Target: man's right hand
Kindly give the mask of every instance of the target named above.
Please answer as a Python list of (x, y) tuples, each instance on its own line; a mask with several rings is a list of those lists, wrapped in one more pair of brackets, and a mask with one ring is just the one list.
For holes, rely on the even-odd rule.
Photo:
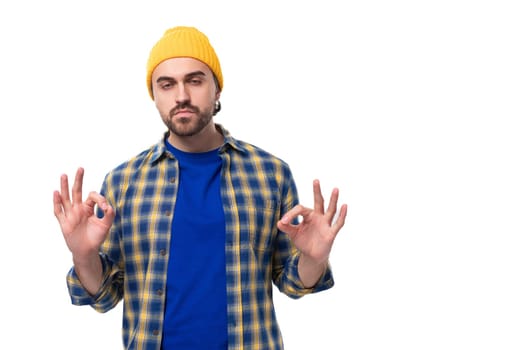
[[(114, 209), (109, 205), (104, 197), (96, 192), (90, 192), (85, 201), (82, 201), (82, 192), (84, 169), (80, 167), (76, 173), (75, 180), (72, 189), (70, 198), (68, 179), (67, 175), (63, 174), (60, 179), (61, 191), (54, 191), (53, 197), (54, 209), (54, 213), (60, 225), (63, 236), (70, 251), (72, 252), (74, 260), (79, 261), (86, 261), (94, 256), (98, 256), (99, 248), (107, 236), (115, 216)], [(95, 204), (104, 212), (103, 218), (98, 218), (95, 214)]]

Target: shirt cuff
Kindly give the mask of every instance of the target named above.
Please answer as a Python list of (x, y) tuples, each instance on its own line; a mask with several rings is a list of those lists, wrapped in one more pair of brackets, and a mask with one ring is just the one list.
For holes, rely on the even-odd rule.
[(315, 285), (309, 288), (306, 288), (301, 281), (299, 274), (298, 263), (299, 263), (300, 253), (298, 252), (292, 256), (290, 261), (289, 268), (288, 281), (286, 289), (286, 293), (293, 298), (298, 298), (308, 294), (315, 293), (331, 288), (334, 284), (333, 274), (331, 268), (329, 264)]
[(67, 285), (69, 292), (72, 304), (77, 305), (93, 305), (97, 303), (102, 299), (104, 295), (103, 291), (108, 289), (104, 287), (108, 282), (110, 269), (108, 268), (108, 264), (101, 254), (100, 258), (102, 265), (103, 281), (104, 281), (99, 290), (95, 295), (91, 295), (84, 287), (81, 282), (73, 266), (67, 274)]

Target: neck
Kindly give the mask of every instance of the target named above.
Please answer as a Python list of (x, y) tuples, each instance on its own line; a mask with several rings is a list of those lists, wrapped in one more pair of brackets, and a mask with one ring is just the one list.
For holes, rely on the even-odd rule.
[(218, 148), (223, 144), (224, 138), (223, 136), (215, 126), (215, 124), (211, 121), (207, 126), (196, 135), (188, 136), (178, 136), (170, 132), (168, 138), (168, 142), (175, 147), (185, 152), (189, 152), (196, 153), (209, 151)]

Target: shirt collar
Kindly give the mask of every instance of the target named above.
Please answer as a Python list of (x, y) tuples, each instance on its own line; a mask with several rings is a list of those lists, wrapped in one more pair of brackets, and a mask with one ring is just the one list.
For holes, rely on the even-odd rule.
[[(242, 153), (246, 152), (245, 146), (231, 135), (229, 131), (220, 124), (216, 123), (215, 122), (215, 126), (220, 133), (224, 136), (224, 143), (220, 148), (219, 153), (224, 153), (230, 148)], [(173, 158), (173, 155), (167, 151), (165, 144), (165, 139), (168, 137), (169, 133), (168, 131), (164, 132), (162, 138), (152, 147), (152, 151), (151, 164), (155, 163), (166, 157)]]

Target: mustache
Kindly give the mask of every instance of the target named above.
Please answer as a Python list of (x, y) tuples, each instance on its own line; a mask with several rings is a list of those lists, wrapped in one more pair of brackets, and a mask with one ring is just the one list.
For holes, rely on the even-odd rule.
[(198, 113), (199, 112), (199, 108), (195, 106), (191, 105), (191, 103), (187, 102), (183, 102), (179, 104), (178, 104), (173, 108), (171, 109), (169, 113), (170, 117), (174, 116), (177, 113), (181, 110), (186, 110), (190, 111), (194, 113)]

